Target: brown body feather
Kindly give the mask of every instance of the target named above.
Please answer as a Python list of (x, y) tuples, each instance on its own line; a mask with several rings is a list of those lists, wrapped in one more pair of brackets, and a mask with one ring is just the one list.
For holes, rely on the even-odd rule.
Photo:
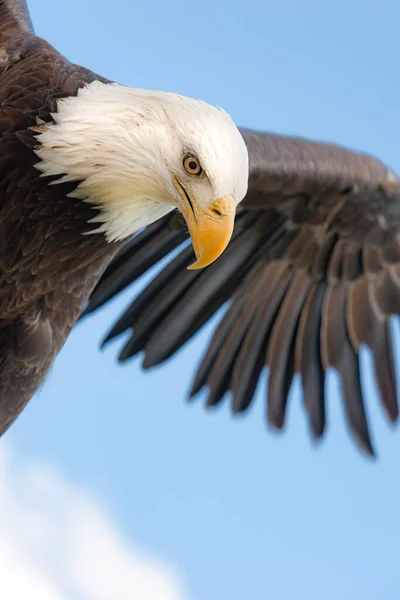
[(372, 351), (375, 375), (384, 408), (391, 422), (399, 417), (389, 318), (400, 311), (400, 182), (380, 161), (332, 145), (243, 130), (250, 157), (249, 191), (239, 208), (233, 239), (221, 258), (203, 271), (186, 271), (194, 256), (187, 243), (188, 234), (178, 215), (170, 214), (138, 234), (121, 250), (100, 279), (102, 271), (118, 249), (105, 243), (101, 236), (85, 236), (90, 208), (65, 196), (71, 189), (65, 184), (50, 187), (35, 171), (34, 139), (30, 129), (38, 118), (49, 122), (58, 98), (75, 94), (84, 83), (100, 77), (69, 63), (44, 41), (33, 36), (24, 0), (0, 0), (0, 432), (5, 430), (39, 386), (95, 286), (85, 313), (93, 312), (173, 250), (183, 246), (134, 301), (108, 335), (108, 340), (130, 328), (131, 335), (120, 355), (121, 361), (143, 351), (145, 368), (164, 362), (201, 328), (226, 301), (230, 304), (212, 339), (193, 384), (192, 395), (206, 385), (209, 389), (208, 405), (215, 405), (230, 391), (235, 412), (245, 411), (252, 400), (262, 368), (269, 368), (267, 399), (269, 424), (280, 429), (284, 426), (288, 393), (295, 372), (301, 375), (305, 406), (313, 435), (320, 438), (325, 428), (325, 373), (331, 366), (338, 371), (348, 426), (363, 451), (373, 453), (360, 382), (359, 349), (365, 343)]
[(33, 166), (39, 160), (32, 150), (36, 142), (30, 127), (36, 125), (37, 118), (47, 122), (51, 120), (50, 113), (55, 111), (57, 98), (76, 94), (80, 86), (96, 77), (88, 71), (72, 65), (44, 41), (30, 34), (28, 22), (24, 20), (24, 3), (4, 2), (0, 3), (0, 46), (2, 59), (0, 76), (0, 434), (9, 426), (44, 379), (55, 357), (80, 313), (107, 260), (115, 253), (116, 247), (105, 243), (103, 236), (97, 235), (88, 236), (82, 235), (88, 228), (87, 222), (94, 212), (83, 202), (65, 197), (72, 187), (63, 184), (51, 187)]

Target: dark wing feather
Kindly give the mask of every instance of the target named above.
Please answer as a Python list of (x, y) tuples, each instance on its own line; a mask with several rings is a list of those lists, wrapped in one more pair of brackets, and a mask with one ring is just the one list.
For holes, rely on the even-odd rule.
[(241, 349), (234, 367), (232, 382), (233, 396), (233, 412), (242, 412), (247, 409), (255, 392), (260, 374), (264, 365), (269, 333), (281, 300), (289, 284), (291, 273), (287, 265), (277, 262), (273, 262), (268, 265), (261, 276), (256, 278), (258, 284), (250, 298), (250, 302), (255, 306), (256, 312)]
[(307, 412), (311, 431), (316, 440), (323, 435), (325, 424), (325, 378), (322, 366), (320, 332), (322, 317), (322, 306), (327, 287), (327, 281), (313, 282), (308, 294), (301, 313), (297, 335), (295, 351), (295, 369), (301, 376), (302, 381), (304, 406)]
[(243, 131), (250, 155), (249, 193), (239, 207), (233, 240), (219, 260), (201, 272), (184, 270), (192, 258), (185, 228), (177, 216), (168, 216), (137, 235), (108, 268), (94, 293), (86, 314), (99, 307), (173, 249), (178, 253), (133, 302), (106, 338), (111, 339), (129, 328), (131, 335), (120, 356), (122, 360), (144, 351), (144, 367), (151, 367), (169, 358), (228, 300), (229, 305), (214, 334), (193, 383), (192, 396), (205, 386), (209, 389), (208, 406), (217, 404), (229, 390), (234, 412), (245, 411), (252, 400), (263, 367), (269, 368), (267, 402), (269, 423), (278, 429), (284, 426), (287, 400), (294, 373), (301, 375), (305, 406), (313, 436), (318, 439), (325, 430), (325, 372), (332, 367), (338, 372), (348, 427), (359, 445), (368, 454), (373, 454), (360, 381), (359, 351), (362, 344), (371, 348), (376, 380), (383, 406), (390, 420), (395, 421), (399, 415), (389, 318), (400, 311), (400, 183), (392, 172), (373, 158), (330, 145), (267, 134)]
[(301, 310), (312, 282), (305, 270), (292, 271), (291, 280), (286, 293), (277, 313), (267, 351), (266, 362), (270, 370), (268, 382), (268, 421), (273, 427), (282, 428), (284, 424), (287, 398), (294, 373), (294, 357), (295, 339)]

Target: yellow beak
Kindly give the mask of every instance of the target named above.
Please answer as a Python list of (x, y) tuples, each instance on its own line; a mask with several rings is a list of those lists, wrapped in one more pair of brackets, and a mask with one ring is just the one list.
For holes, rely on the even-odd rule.
[(210, 206), (205, 209), (200, 209), (195, 202), (191, 200), (180, 182), (174, 176), (174, 183), (181, 196), (184, 201), (184, 207), (183, 214), (187, 223), (193, 246), (197, 258), (196, 262), (188, 267), (189, 270), (203, 268), (209, 265), (219, 257), (225, 249), (229, 242), (233, 231), (236, 207), (232, 196), (225, 196), (218, 199)]

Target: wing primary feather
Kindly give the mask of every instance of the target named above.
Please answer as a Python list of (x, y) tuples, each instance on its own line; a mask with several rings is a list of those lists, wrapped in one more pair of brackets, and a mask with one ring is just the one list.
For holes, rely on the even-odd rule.
[(251, 323), (253, 316), (258, 308), (257, 297), (253, 298), (253, 294), (246, 294), (246, 300), (243, 304), (243, 309), (229, 331), (227, 336), (210, 366), (209, 373), (206, 381), (209, 391), (207, 402), (207, 408), (218, 404), (228, 390), (230, 385), (233, 368), (247, 330)]
[(342, 275), (343, 279), (348, 281), (352, 281), (356, 279), (361, 276), (362, 272), (362, 267), (361, 248), (359, 244), (351, 244), (349, 243), (345, 246), (344, 251), (342, 267)]
[(372, 275), (380, 272), (382, 268), (382, 258), (380, 250), (377, 246), (367, 245), (362, 248), (362, 263), (364, 272), (369, 275)]
[(342, 269), (344, 254), (346, 243), (343, 239), (339, 239), (335, 244), (333, 248), (330, 256), (329, 263), (327, 268), (326, 277), (330, 283), (338, 283), (342, 278)]
[(316, 279), (324, 279), (326, 275), (331, 258), (332, 253), (339, 238), (338, 234), (332, 232), (321, 244), (319, 251), (318, 251), (312, 264), (311, 271), (312, 276)]
[(220, 350), (213, 364), (207, 379), (207, 384), (209, 391), (207, 402), (207, 407), (215, 406), (223, 397), (228, 390), (234, 365), (243, 340), (254, 314), (257, 309), (257, 302), (250, 297), (245, 304), (243, 312), (232, 328), (223, 346)]
[(253, 269), (242, 285), (232, 297), (230, 306), (213, 334), (210, 344), (206, 352), (196, 373), (189, 395), (192, 399), (204, 386), (218, 354), (221, 350), (235, 322), (240, 318), (246, 303), (253, 291), (253, 287), (258, 280), (257, 276), (260, 271), (264, 269), (264, 264), (261, 262), (256, 265), (256, 269)]
[(395, 265), (386, 268), (378, 274), (374, 280), (374, 296), (376, 303), (383, 315), (389, 316), (393, 314), (400, 315), (400, 265)]
[(327, 283), (325, 280), (314, 284), (310, 289), (300, 318), (296, 341), (295, 362), (295, 370), (301, 374), (303, 393), (303, 402), (308, 416), (311, 432), (314, 438), (318, 439), (323, 435), (325, 427), (325, 374), (321, 363), (320, 344), (321, 315), (324, 296), (327, 288)]
[(382, 250), (382, 257), (385, 262), (392, 263), (400, 263), (400, 235), (394, 235), (390, 241), (390, 242), (385, 245)]
[(377, 350), (373, 349), (374, 359), (374, 365), (375, 375), (383, 406), (390, 421), (395, 423), (399, 416), (399, 407), (397, 389), (397, 380), (394, 359), (391, 324), (389, 320), (383, 324), (383, 341), (381, 346)]
[(257, 290), (258, 297), (257, 313), (247, 333), (234, 367), (231, 385), (233, 394), (232, 407), (235, 413), (242, 412), (247, 409), (254, 395), (260, 374), (265, 363), (265, 354), (269, 339), (269, 334), (275, 317), (292, 277), (292, 271), (288, 265), (276, 262), (269, 264)]
[(233, 297), (232, 303), (214, 333), (210, 344), (198, 368), (189, 393), (189, 398), (193, 398), (205, 385), (209, 374), (220, 351), (236, 320), (240, 318), (242, 308), (248, 297), (247, 295), (239, 295), (239, 299), (235, 302)]
[(268, 422), (271, 426), (280, 429), (284, 426), (287, 402), (287, 398), (294, 373), (294, 343), (301, 310), (311, 283), (311, 279), (305, 271), (301, 271), (294, 276), (279, 310), (278, 316), (274, 324), (267, 353), (267, 363), (270, 368), (268, 380), (268, 408), (267, 412)]
[(355, 440), (361, 449), (368, 455), (374, 456), (374, 452), (371, 441), (369, 431), (362, 394), (358, 354), (349, 340), (346, 325), (346, 304), (348, 284), (343, 283), (328, 288), (324, 303), (321, 335), (322, 355), (325, 370), (330, 366), (335, 368), (339, 374), (342, 394), (348, 426)]
[(396, 377), (394, 362), (390, 322), (383, 317), (379, 310), (374, 310), (373, 283), (366, 276), (351, 285), (347, 305), (347, 327), (352, 344), (358, 351), (363, 343), (371, 349), (374, 367), (375, 378), (383, 407), (389, 419), (393, 422), (397, 420), (399, 414)]

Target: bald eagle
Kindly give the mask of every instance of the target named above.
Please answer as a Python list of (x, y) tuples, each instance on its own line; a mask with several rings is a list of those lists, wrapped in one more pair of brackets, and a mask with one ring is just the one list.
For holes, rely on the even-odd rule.
[(311, 433), (318, 439), (325, 430), (325, 373), (330, 367), (338, 371), (349, 430), (363, 451), (373, 455), (360, 382), (359, 349), (364, 344), (371, 349), (380, 399), (390, 421), (398, 419), (398, 409), (390, 320), (400, 307), (400, 181), (392, 171), (376, 159), (332, 145), (238, 129), (221, 108), (175, 94), (125, 88), (70, 62), (33, 32), (25, 0), (0, 0), (0, 434), (8, 428), (46, 377), (70, 331), (80, 317), (93, 312), (173, 251), (169, 262), (138, 295), (110, 331), (105, 342), (128, 330), (130, 335), (118, 358), (121, 362), (143, 351), (145, 369), (166, 361), (225, 304), (226, 309), (197, 372), (191, 395), (208, 386), (207, 406), (215, 406), (230, 391), (234, 413), (244, 412), (251, 402), (262, 370), (268, 367), (267, 419), (276, 429), (284, 426), (287, 399), (294, 374), (299, 372)]

